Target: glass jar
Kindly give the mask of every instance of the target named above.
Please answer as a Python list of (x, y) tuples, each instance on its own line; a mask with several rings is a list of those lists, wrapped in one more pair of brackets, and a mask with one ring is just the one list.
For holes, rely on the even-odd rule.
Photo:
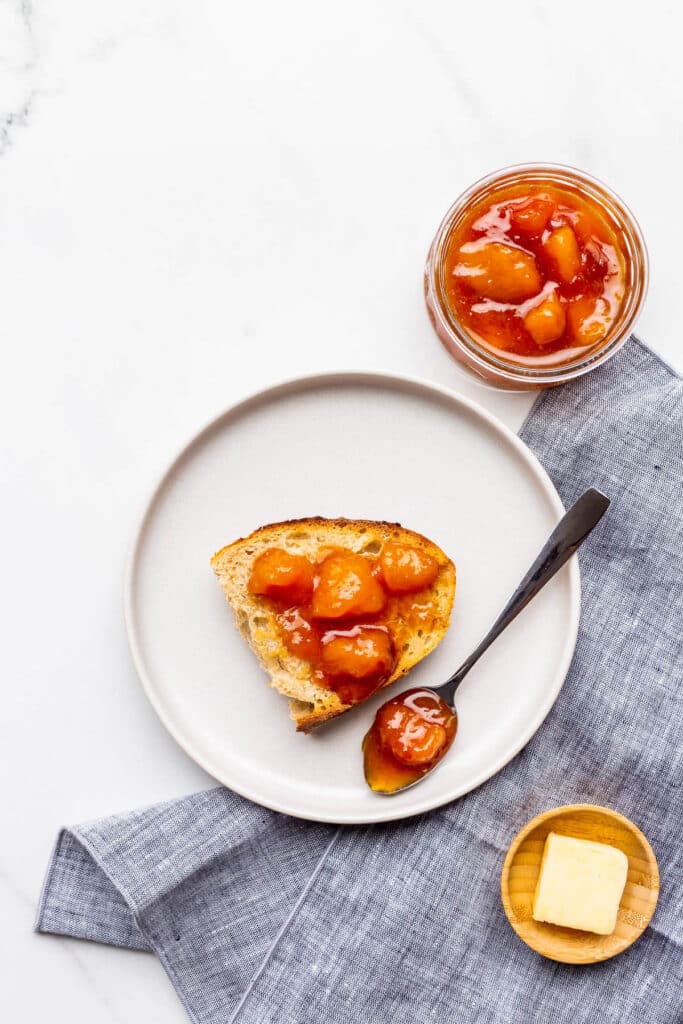
[[(449, 209), (439, 227), (428, 253), (424, 281), (427, 309), (436, 333), (450, 354), (483, 382), (511, 390), (527, 390), (559, 385), (579, 376), (608, 360), (625, 342), (632, 330), (645, 298), (648, 284), (648, 256), (643, 236), (633, 215), (621, 199), (604, 184), (578, 169), (556, 164), (521, 164), (502, 169), (479, 180), (461, 195)], [(616, 235), (624, 260), (625, 283), (623, 300), (604, 337), (594, 344), (562, 351), (533, 360), (516, 357), (512, 353), (487, 345), (463, 324), (447, 300), (445, 265), (449, 241), (473, 207), (507, 188), (524, 188), (528, 185), (531, 190), (547, 185), (574, 195), (595, 207)]]

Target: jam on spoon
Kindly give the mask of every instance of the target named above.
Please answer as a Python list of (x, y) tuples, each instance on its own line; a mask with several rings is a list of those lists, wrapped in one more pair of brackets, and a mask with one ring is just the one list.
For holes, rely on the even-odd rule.
[(457, 731), (457, 716), (453, 702), (455, 691), (468, 672), (489, 646), (567, 561), (600, 520), (610, 504), (609, 499), (595, 489), (588, 489), (559, 522), (533, 564), (488, 633), (462, 666), (441, 686), (433, 689), (410, 689), (384, 703), (378, 710), (374, 721), (363, 742), (364, 768), (367, 785), (376, 792), (391, 795), (418, 783), (440, 763), (452, 745)]
[(366, 780), (371, 787), (379, 792), (392, 793), (410, 785), (429, 772), (444, 756), (452, 744), (457, 730), (457, 714), (434, 691), (427, 689), (414, 689), (405, 692), (383, 704), (378, 712), (373, 725), (364, 738), (363, 747)]

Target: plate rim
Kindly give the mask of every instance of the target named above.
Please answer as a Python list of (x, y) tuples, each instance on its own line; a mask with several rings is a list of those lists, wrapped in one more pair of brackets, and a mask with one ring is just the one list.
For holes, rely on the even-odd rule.
[(184, 753), (220, 785), (264, 808), (303, 820), (338, 825), (366, 825), (407, 819), (437, 809), (471, 792), (500, 772), (532, 739), (553, 707), (567, 676), (577, 643), (581, 606), (580, 570), (577, 557), (567, 562), (571, 617), (568, 622), (567, 638), (546, 700), (519, 739), (496, 760), (494, 767), (481, 773), (466, 788), (457, 787), (447, 796), (439, 795), (423, 800), (418, 807), (401, 811), (399, 798), (377, 800), (378, 812), (371, 815), (319, 813), (304, 813), (277, 799), (264, 799), (238, 780), (223, 781), (210, 762), (182, 732), (155, 693), (152, 679), (146, 667), (136, 629), (135, 600), (135, 581), (147, 525), (158, 498), (166, 484), (189, 453), (216, 429), (222, 420), (237, 416), (251, 406), (270, 401), (301, 390), (310, 391), (317, 387), (362, 384), (387, 388), (399, 387), (428, 393), (465, 408), (471, 415), (482, 420), (516, 449), (549, 499), (559, 518), (565, 513), (565, 507), (549, 475), (536, 456), (520, 437), (495, 415), (468, 396), (419, 376), (381, 369), (365, 370), (347, 369), (292, 376), (252, 391), (214, 415), (177, 450), (148, 493), (141, 512), (136, 519), (124, 570), (123, 612), (128, 643), (135, 670), (145, 695), (163, 725)]

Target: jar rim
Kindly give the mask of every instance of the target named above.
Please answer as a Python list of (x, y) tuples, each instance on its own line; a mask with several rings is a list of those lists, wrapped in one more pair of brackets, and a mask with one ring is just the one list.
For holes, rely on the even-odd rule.
[[(584, 171), (570, 165), (548, 162), (514, 164), (498, 169), (478, 179), (457, 197), (442, 219), (431, 246), (425, 270), (427, 286), (435, 300), (431, 311), (438, 321), (438, 325), (457, 347), (466, 350), (468, 356), (483, 373), (493, 371), (506, 382), (534, 387), (562, 383), (579, 376), (610, 358), (624, 343), (631, 334), (646, 297), (649, 281), (649, 261), (647, 249), (639, 224), (629, 207), (608, 185)], [(541, 180), (572, 186), (586, 192), (591, 200), (597, 201), (617, 224), (628, 244), (628, 262), (631, 280), (611, 338), (601, 341), (576, 358), (551, 367), (528, 367), (496, 355), (476, 342), (475, 338), (460, 324), (446, 300), (442, 277), (444, 249), (457, 218), (488, 191), (497, 186), (533, 180), (535, 175)]]

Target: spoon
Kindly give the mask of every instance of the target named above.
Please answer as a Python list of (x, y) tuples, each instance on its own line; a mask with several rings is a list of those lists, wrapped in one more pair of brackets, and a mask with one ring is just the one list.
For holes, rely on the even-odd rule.
[(381, 705), (363, 743), (365, 777), (370, 788), (379, 793), (392, 795), (419, 783), (440, 763), (452, 744), (457, 730), (457, 715), (454, 705), (455, 692), (467, 674), (493, 642), (540, 591), (574, 553), (600, 520), (610, 504), (610, 500), (598, 490), (588, 489), (561, 519), (494, 624), (474, 651), (445, 683), (432, 689), (420, 688), (405, 691)]

